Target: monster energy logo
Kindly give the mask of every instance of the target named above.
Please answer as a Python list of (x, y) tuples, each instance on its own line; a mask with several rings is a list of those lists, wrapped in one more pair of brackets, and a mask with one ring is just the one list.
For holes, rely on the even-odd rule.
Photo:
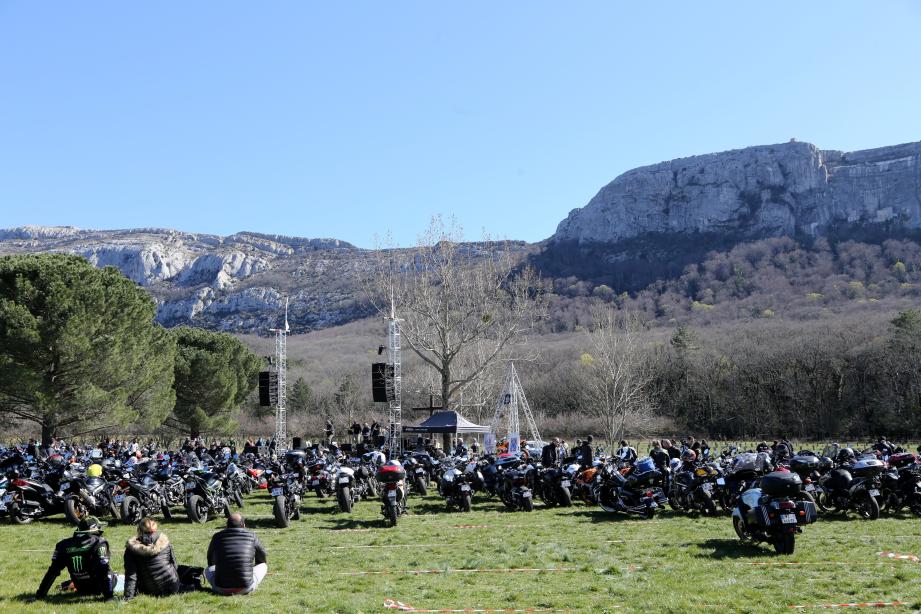
[(83, 555), (76, 555), (72, 557), (72, 565), (74, 573), (83, 573)]

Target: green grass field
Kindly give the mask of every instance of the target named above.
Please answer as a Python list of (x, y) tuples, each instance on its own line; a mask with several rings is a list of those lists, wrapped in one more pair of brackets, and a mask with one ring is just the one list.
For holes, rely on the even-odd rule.
[[(391, 597), (420, 609), (505, 608), (548, 608), (582, 612), (646, 611), (671, 612), (716, 609), (726, 612), (790, 611), (789, 605), (901, 600), (916, 608), (920, 605), (921, 563), (886, 559), (877, 555), (882, 550), (921, 555), (921, 519), (906, 516), (875, 521), (821, 519), (798, 537), (794, 556), (778, 557), (768, 548), (739, 545), (728, 518), (689, 518), (666, 511), (649, 521), (608, 514), (581, 504), (569, 509), (546, 509), (539, 505), (533, 513), (506, 512), (496, 500), (475, 502), (473, 513), (446, 513), (439, 497), (411, 498), (409, 514), (393, 529), (383, 528), (377, 501), (360, 502), (352, 515), (338, 513), (333, 500), (306, 499), (302, 519), (283, 530), (274, 528), (267, 495), (263, 491), (250, 497), (243, 511), (269, 551), (270, 574), (254, 595), (228, 598), (199, 593), (160, 599), (142, 597), (110, 606), (57, 593), (46, 603), (26, 603), (43, 577), (54, 543), (72, 532), (63, 518), (46, 519), (25, 527), (0, 524), (0, 607), (3, 611), (60, 612), (385, 612), (384, 600)], [(161, 524), (173, 543), (179, 563), (204, 566), (207, 543), (220, 522), (192, 526), (183, 517)], [(133, 532), (133, 527), (112, 525), (105, 530), (119, 571), (124, 542)], [(556, 571), (476, 572), (455, 570), (494, 570), (510, 568), (538, 568)], [(419, 575), (412, 570), (439, 570)], [(357, 572), (389, 572), (360, 576)]]

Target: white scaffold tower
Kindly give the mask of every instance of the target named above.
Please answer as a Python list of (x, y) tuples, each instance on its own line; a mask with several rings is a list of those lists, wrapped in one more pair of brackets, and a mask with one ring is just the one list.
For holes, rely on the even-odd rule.
[(392, 368), (392, 377), (386, 378), (387, 394), (389, 401), (389, 425), (386, 444), (390, 452), (390, 458), (397, 458), (401, 455), (402, 439), (401, 397), (402, 389), (401, 361), (400, 320), (396, 317), (393, 300), (391, 298), (391, 312), (388, 325), (388, 355), (390, 364)]
[(286, 378), (287, 362), (286, 341), (287, 335), (290, 330), (288, 322), (288, 299), (286, 298), (283, 327), (270, 329), (275, 335), (276, 352), (274, 365), (277, 384), (276, 411), (275, 449), (276, 455), (280, 456), (288, 450), (286, 399)]
[(507, 434), (510, 440), (514, 437), (520, 437), (519, 408), (523, 411), (530, 437), (529, 441), (542, 441), (541, 437), (522, 386), (513, 363), (509, 361), (505, 374), (501, 391), (497, 401), (494, 418), (490, 428), (494, 441), (498, 441), (499, 431), (502, 424), (503, 418), (507, 418), (508, 429)]

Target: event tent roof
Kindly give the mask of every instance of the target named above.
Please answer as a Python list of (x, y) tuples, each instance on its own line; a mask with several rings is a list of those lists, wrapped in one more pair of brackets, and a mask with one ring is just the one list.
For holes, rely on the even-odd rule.
[(404, 426), (402, 430), (406, 433), (488, 433), (491, 428), (472, 423), (456, 412), (452, 410), (437, 412), (420, 424), (416, 426)]

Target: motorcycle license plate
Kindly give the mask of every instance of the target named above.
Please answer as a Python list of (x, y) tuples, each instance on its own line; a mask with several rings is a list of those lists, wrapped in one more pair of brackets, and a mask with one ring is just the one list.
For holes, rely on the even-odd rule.
[(716, 483), (719, 486), (725, 486), (725, 479), (723, 478), (717, 478)]
[(319, 480), (314, 479), (311, 483), (314, 486), (318, 486), (319, 484)]
[(796, 516), (793, 514), (785, 514), (781, 516), (782, 524), (796, 524), (797, 522)]
[(561, 481), (561, 486), (565, 488), (569, 488), (571, 486), (571, 482), (568, 480), (565, 480)]
[(388, 491), (388, 498), (392, 499), (396, 499), (397, 494), (396, 491)]
[(69, 489), (70, 488), (70, 484), (69, 482), (65, 482), (60, 484), (60, 490), (65, 491)]
[(281, 496), (285, 493), (284, 492), (283, 488), (273, 488), (271, 491), (271, 496), (275, 497), (276, 496)]
[(420, 474), (424, 473), (424, 469), (422, 468), (418, 468), (414, 471), (418, 474)]
[(470, 490), (470, 486), (466, 484), (462, 485), (461, 484), (460, 490), (463, 492), (469, 492)]
[(523, 498), (530, 498), (532, 497), (532, 493), (530, 492), (524, 492), (522, 495)]
[(868, 491), (870, 496), (876, 497), (880, 496), (880, 492), (878, 490), (874, 489)]
[(338, 479), (339, 484), (348, 484), (349, 482), (349, 478), (345, 477)]
[(3, 502), (5, 503), (9, 503), (13, 500), (13, 496), (12, 494), (8, 494), (3, 497)]
[(114, 496), (114, 500), (116, 503), (120, 503), (124, 501), (126, 495), (120, 494)]
[(815, 486), (812, 484), (807, 484), (804, 486), (804, 490), (808, 492), (812, 492), (815, 491)]

